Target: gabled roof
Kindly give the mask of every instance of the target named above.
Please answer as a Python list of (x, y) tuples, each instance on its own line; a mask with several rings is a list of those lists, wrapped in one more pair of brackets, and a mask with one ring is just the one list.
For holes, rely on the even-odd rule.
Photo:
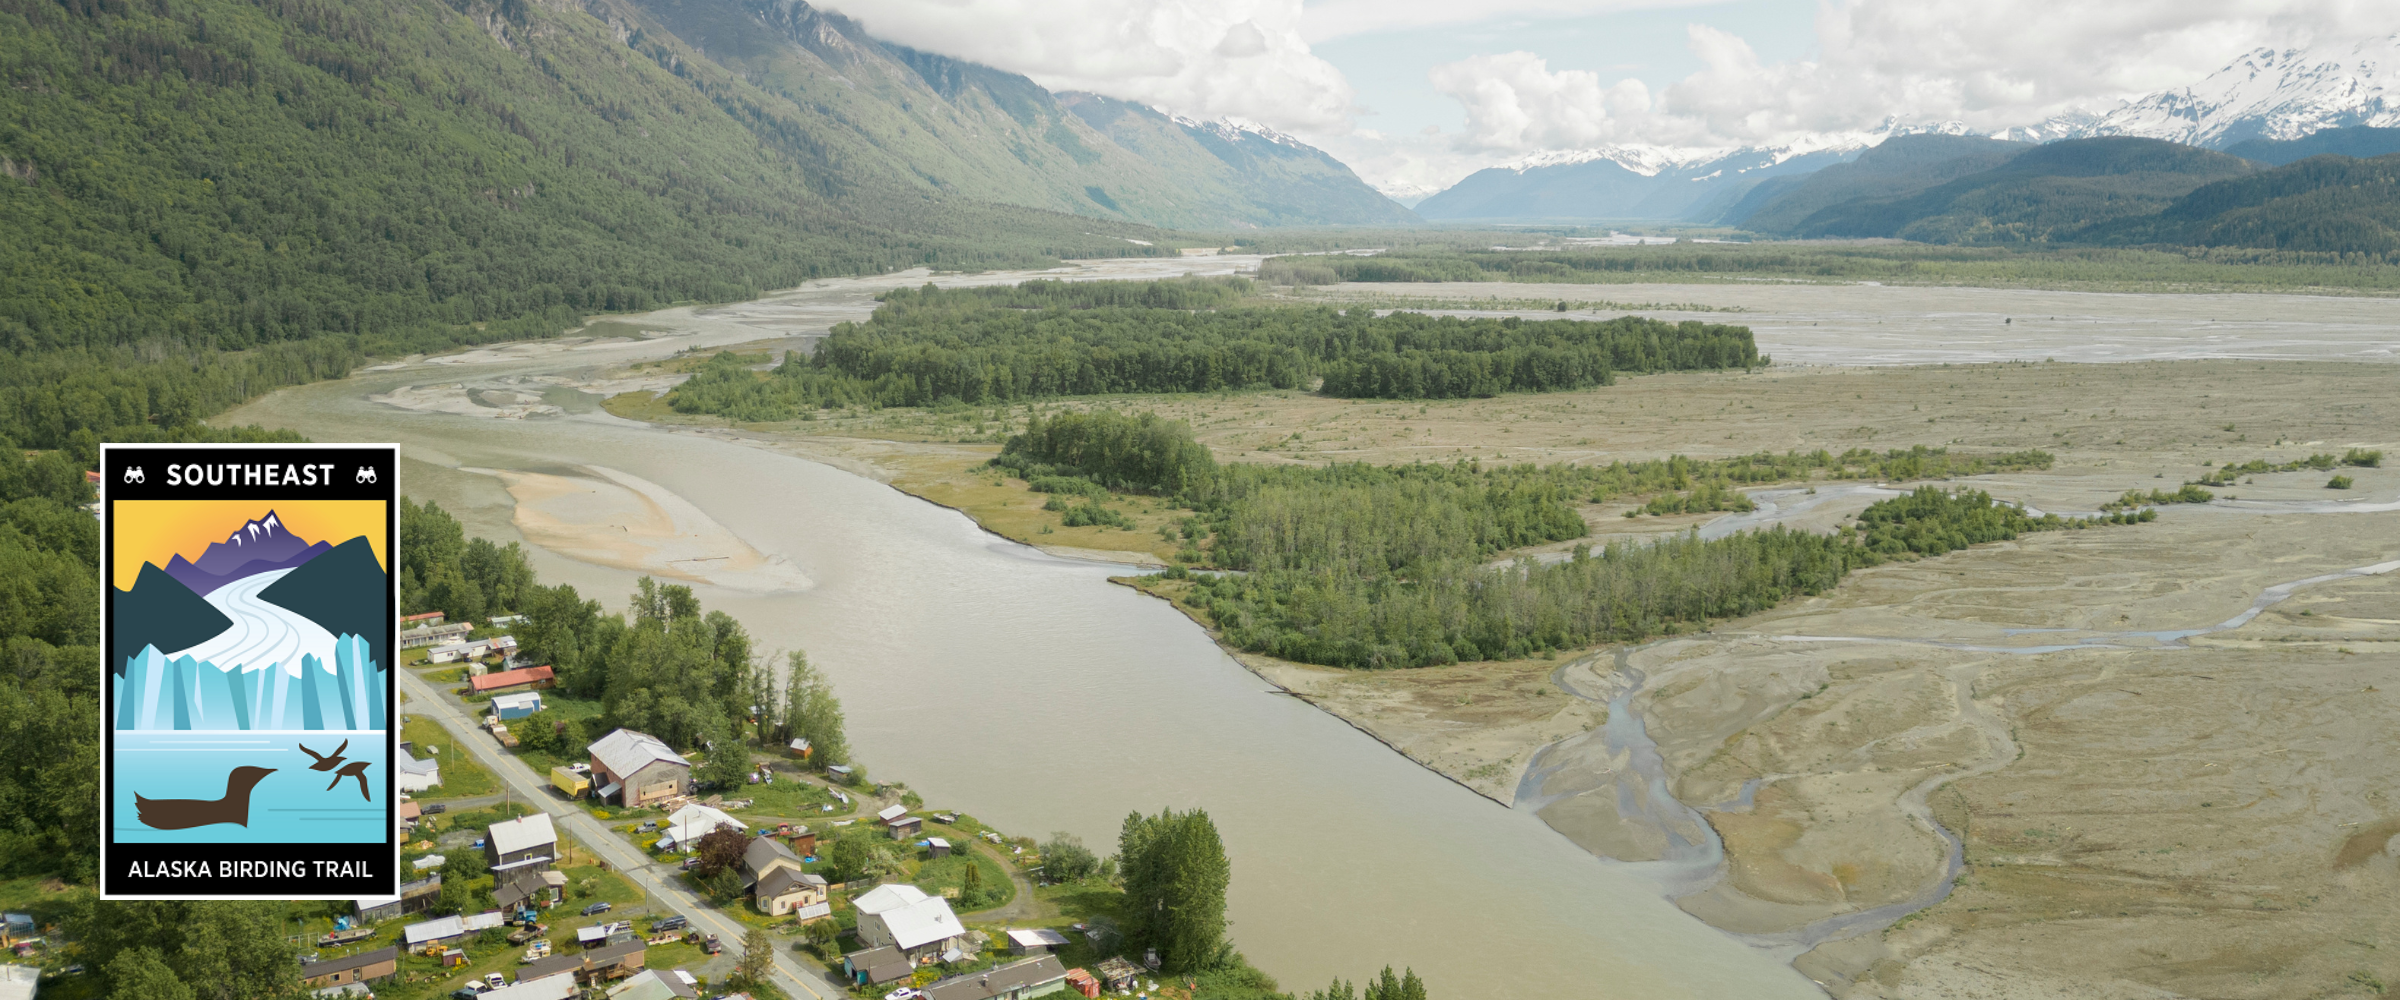
[(659, 843), (661, 848), (689, 846), (716, 829), (729, 828), (739, 831), (747, 831), (747, 825), (720, 810), (693, 802), (681, 808), (669, 816)]
[(492, 703), (495, 708), (513, 708), (529, 704), (538, 705), (542, 702), (539, 692), (527, 691), (497, 695), (492, 699)]
[(987, 1000), (1067, 978), (1068, 972), (1054, 956), (1042, 956), (938, 982), (927, 988), (922, 995), (931, 1000)]
[(611, 774), (621, 778), (633, 774), (652, 763), (662, 761), (688, 768), (692, 765), (663, 742), (649, 735), (626, 729), (618, 729), (590, 745), (590, 755)]
[(304, 964), (301, 970), (301, 978), (305, 980), (348, 970), (366, 967), (388, 961), (396, 962), (400, 953), (397, 945), (344, 957)]
[(675, 1000), (679, 996), (658, 971), (648, 969), (636, 974), (610, 990), (608, 994), (609, 1000)]
[(877, 812), (878, 817), (881, 821), (889, 823), (907, 814), (908, 808), (904, 805), (893, 805)]
[(585, 953), (586, 960), (594, 967), (615, 964), (645, 953), (647, 944), (637, 935), (631, 940), (618, 944), (599, 947)]
[(482, 994), (483, 1000), (565, 1000), (580, 991), (572, 972), (562, 972), (536, 979), (524, 978), (531, 974), (520, 970), (520, 978), (517, 984)]
[(1061, 947), (1070, 943), (1069, 939), (1063, 934), (1055, 930), (1046, 928), (1035, 929), (1013, 929), (1006, 933), (1012, 943), (1025, 947)]
[(420, 774), (434, 774), (438, 765), (432, 761), (418, 761), (404, 745), (399, 748), (396, 763), (398, 770), (403, 773)]
[(405, 943), (413, 950), (419, 945), (425, 942), (461, 936), (465, 933), (462, 916), (454, 915), (408, 925), (403, 930)]
[(878, 985), (910, 975), (915, 970), (912, 962), (898, 949), (886, 946), (851, 953), (845, 956), (851, 968), (865, 975), (869, 983)]
[(546, 665), (514, 670), (494, 672), (470, 678), (471, 689), (477, 692), (551, 679), (554, 675), (552, 667)]
[(911, 949), (965, 934), (965, 930), (952, 911), (946, 898), (930, 897), (879, 914), (891, 932), (896, 945), (904, 949)]
[(828, 885), (822, 877), (811, 873), (801, 873), (789, 868), (777, 867), (758, 882), (757, 895), (763, 899), (777, 897), (798, 890), (812, 890), (823, 892)]
[(530, 981), (562, 973), (570, 973), (580, 970), (583, 965), (583, 957), (581, 953), (555, 955), (524, 964), (518, 970), (519, 981)]
[(745, 851), (743, 864), (748, 874), (755, 879), (778, 860), (788, 861), (795, 870), (803, 863), (800, 857), (772, 836), (761, 835), (752, 839)]
[(494, 850), (502, 854), (554, 846), (558, 840), (549, 814), (537, 812), (524, 817), (492, 824), (487, 833)]
[(851, 904), (862, 914), (880, 913), (915, 903), (928, 898), (925, 893), (913, 886), (902, 882), (880, 886), (854, 899)]

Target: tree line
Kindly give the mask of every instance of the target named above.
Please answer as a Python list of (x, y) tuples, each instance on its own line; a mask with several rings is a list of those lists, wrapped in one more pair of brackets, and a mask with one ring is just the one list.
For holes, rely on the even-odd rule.
[(1510, 392), (1568, 390), (1612, 383), (1615, 373), (1748, 368), (1767, 363), (1746, 327), (1625, 317), (1604, 321), (1435, 317), (1420, 313), (1244, 305), (1249, 282), (1231, 277), (1210, 282), (1032, 282), (1009, 288), (921, 289), (893, 293), (865, 323), (838, 323), (807, 358), (793, 353), (765, 377), (738, 356), (722, 353), (667, 396), (676, 410), (752, 421), (791, 420), (812, 409), (845, 406), (922, 406), (954, 401), (970, 404), (1114, 393), (1316, 388), (1328, 395), (1367, 398), (1463, 398)]
[(1585, 537), (1589, 530), (1576, 505), (1650, 495), (1659, 511), (1734, 507), (1735, 484), (1841, 478), (1916, 479), (2049, 467), (2053, 457), (2039, 450), (1973, 457), (1935, 448), (1767, 453), (1708, 461), (1683, 457), (1595, 466), (1447, 464), (1300, 466), (1214, 463), (1182, 423), (1097, 410), (1037, 419), (992, 464), (1064, 494), (1073, 480), (1165, 496), (1195, 513), (1185, 521), (1184, 563), (1229, 573), (1168, 572), (1180, 601), (1207, 617), (1235, 647), (1305, 662), (1355, 667), (1400, 667), (1507, 658), (1655, 635), (1664, 630), (1763, 610), (1792, 595), (1821, 593), (1854, 568), (1909, 554), (1931, 555), (2028, 532), (2081, 525), (2052, 516), (2034, 517), (1974, 492), (1953, 495), (1932, 487), (1875, 505), (1853, 526), (1829, 535), (1773, 529), (1706, 541), (1691, 537), (1581, 551), (1562, 563), (1490, 565), (1504, 551)]

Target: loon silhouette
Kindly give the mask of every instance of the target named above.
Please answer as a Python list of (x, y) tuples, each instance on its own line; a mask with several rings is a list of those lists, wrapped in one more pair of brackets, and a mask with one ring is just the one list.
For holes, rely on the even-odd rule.
[(347, 739), (342, 744), (329, 754), (319, 754), (303, 745), (297, 745), (300, 750), (315, 759), (315, 763), (311, 766), (310, 770), (323, 771), (330, 770), (342, 764), (345, 759), (342, 755), (347, 748)]
[(363, 761), (351, 761), (337, 772), (333, 782), (327, 786), (328, 792), (337, 786), (343, 777), (353, 777), (357, 779), (363, 798), (368, 801), (372, 801), (364, 773), (370, 763)]
[(163, 830), (183, 829), (220, 823), (230, 823), (247, 826), (250, 796), (254, 787), (275, 769), (239, 765), (228, 774), (226, 792), (222, 798), (214, 800), (179, 799), (148, 799), (136, 794), (137, 817), (144, 825)]

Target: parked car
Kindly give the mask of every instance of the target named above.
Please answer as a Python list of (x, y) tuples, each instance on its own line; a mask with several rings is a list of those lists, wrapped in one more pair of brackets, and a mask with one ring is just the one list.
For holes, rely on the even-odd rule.
[(447, 803), (430, 803), (421, 806), (421, 814), (440, 814), (446, 812), (447, 807)]
[(604, 901), (591, 903), (581, 911), (582, 915), (589, 916), (607, 912), (613, 908), (611, 903)]
[(688, 918), (680, 914), (669, 916), (653, 922), (650, 928), (651, 933), (656, 934), (664, 931), (680, 929), (688, 926)]
[(718, 935), (710, 934), (705, 937), (701, 947), (705, 953), (711, 955), (719, 954), (725, 949)]
[(448, 994), (452, 1000), (474, 1000), (482, 994), (483, 990), (479, 988), (480, 984), (475, 986), (463, 987)]
[(904, 986), (886, 994), (883, 1000), (911, 1000), (921, 995), (917, 989)]

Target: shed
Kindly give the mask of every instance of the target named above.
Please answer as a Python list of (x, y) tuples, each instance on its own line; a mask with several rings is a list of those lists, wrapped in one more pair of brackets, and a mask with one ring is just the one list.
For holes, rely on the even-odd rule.
[(922, 818), (914, 816), (904, 816), (898, 819), (890, 821), (888, 827), (891, 837), (896, 840), (906, 840), (919, 834), (922, 829)]
[(498, 718), (507, 721), (525, 717), (543, 709), (544, 705), (540, 693), (532, 691), (498, 695), (493, 698), (491, 703)]
[(908, 814), (908, 808), (904, 805), (893, 805), (880, 810), (877, 815), (879, 820), (888, 824)]
[(1100, 962), (1093, 970), (1100, 977), (1106, 989), (1113, 991), (1129, 989), (1144, 972), (1141, 968), (1121, 957), (1111, 957)]
[(946, 839), (939, 837), (933, 837), (928, 839), (927, 843), (929, 858), (942, 858), (950, 855), (952, 847)]
[(1006, 932), (1012, 954), (1046, 954), (1070, 943), (1065, 935), (1055, 930), (1046, 928), (1030, 929), (1013, 929)]
[(795, 738), (787, 745), (792, 756), (803, 759), (809, 758), (814, 751), (811, 742), (805, 738)]

